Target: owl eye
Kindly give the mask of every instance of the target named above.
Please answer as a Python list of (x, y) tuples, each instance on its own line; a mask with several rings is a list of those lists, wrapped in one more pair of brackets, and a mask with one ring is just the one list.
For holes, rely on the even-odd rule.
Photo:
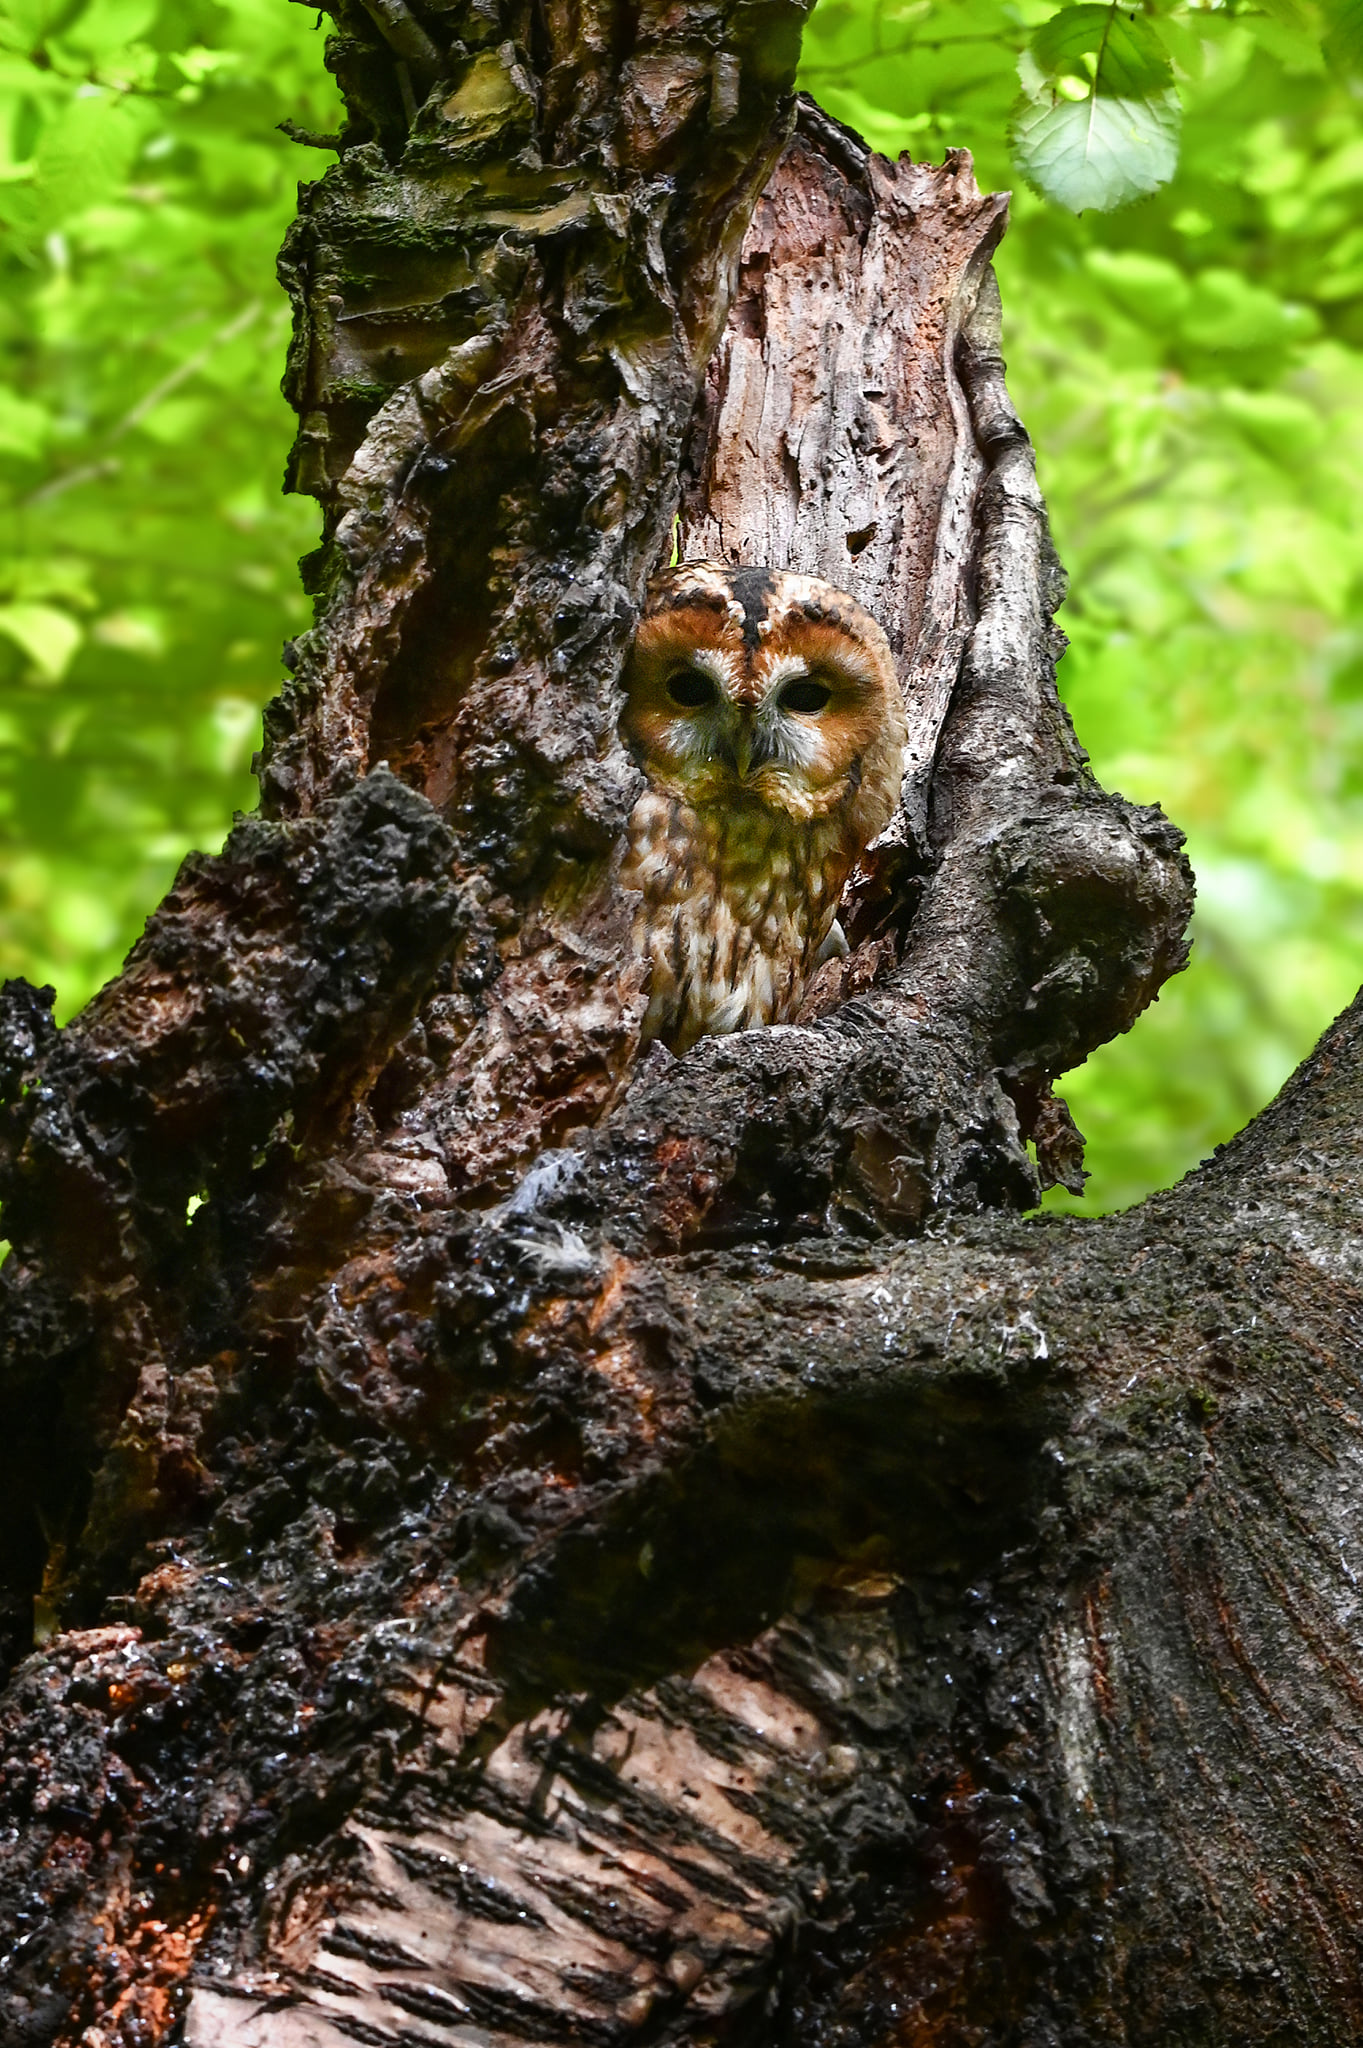
[(684, 709), (694, 709), (713, 704), (717, 698), (717, 688), (712, 679), (696, 669), (686, 667), (669, 678), (666, 686), (673, 703)]
[(800, 714), (816, 714), (824, 709), (830, 701), (832, 692), (826, 685), (812, 678), (792, 681), (780, 694), (779, 702), (782, 708)]

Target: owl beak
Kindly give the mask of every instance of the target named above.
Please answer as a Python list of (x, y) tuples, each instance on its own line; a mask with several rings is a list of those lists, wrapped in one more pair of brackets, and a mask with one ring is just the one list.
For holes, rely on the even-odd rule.
[(740, 779), (746, 780), (751, 771), (764, 765), (773, 755), (768, 736), (745, 720), (734, 739), (732, 748), (733, 764)]
[(753, 736), (746, 724), (740, 724), (737, 730), (725, 732), (718, 736), (714, 744), (714, 753), (717, 758), (733, 769), (740, 781), (745, 778), (749, 769), (753, 748)]

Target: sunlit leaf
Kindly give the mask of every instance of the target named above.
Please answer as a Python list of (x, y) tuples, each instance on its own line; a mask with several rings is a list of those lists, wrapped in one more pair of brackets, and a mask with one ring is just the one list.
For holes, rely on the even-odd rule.
[(0, 594), (14, 601), (48, 601), (66, 609), (89, 610), (93, 604), (90, 561), (75, 555), (14, 552), (0, 570)]
[(1163, 257), (1132, 249), (1115, 251), (1100, 247), (1089, 250), (1085, 259), (1088, 270), (1101, 281), (1113, 298), (1130, 316), (1156, 331), (1175, 330), (1192, 297), (1193, 287), (1181, 268)]
[(1102, 98), (1095, 93), (1082, 101), (1028, 102), (1016, 112), (1012, 132), (1013, 155), (1021, 173), (1045, 195), (1075, 213), (1110, 210), (1167, 184), (1177, 167), (1180, 115), (1176, 94), (1168, 92), (1145, 99)]
[(1324, 12), (1319, 0), (1263, 0), (1263, 7), (1267, 15), (1289, 28), (1318, 39), (1322, 31)]
[(82, 638), (81, 626), (66, 613), (49, 606), (32, 603), (0, 604), (0, 633), (27, 655), (43, 682), (58, 683), (66, 672)]
[(1245, 16), (1246, 24), (1257, 40), (1289, 73), (1320, 73), (1325, 69), (1326, 58), (1318, 28), (1313, 32), (1304, 31), (1271, 15), (1252, 13)]
[(1291, 467), (1299, 464), (1317, 450), (1325, 437), (1326, 428), (1319, 411), (1302, 398), (1280, 391), (1249, 391), (1232, 388), (1222, 394), (1223, 414), (1246, 434), (1250, 441), (1274, 458)]
[(0, 12), (0, 42), (8, 47), (28, 51), (40, 48), (48, 35), (69, 12), (69, 0), (6, 0), (6, 5)]
[(1139, 101), (1165, 93), (1173, 84), (1172, 66), (1157, 34), (1143, 17), (1116, 4), (1092, 4), (1085, 3), (1064, 7), (1033, 32), (1029, 52), (1042, 79), (1048, 83), (1068, 76), (1081, 80), (1099, 97)]
[(1195, 346), (1212, 351), (1243, 351), (1282, 346), (1306, 338), (1318, 330), (1318, 319), (1308, 309), (1286, 303), (1274, 293), (1246, 279), (1239, 271), (1218, 265), (1204, 270), (1197, 279), (1182, 321), (1183, 332)]
[(1058, 12), (1034, 31), (1018, 65), (1024, 92), (1012, 122), (1013, 155), (1020, 171), (1045, 196), (1075, 212), (1109, 210), (1156, 189), (1171, 178), (1178, 162), (1179, 107), (1169, 56), (1150, 23), (1139, 14), (1085, 0)]
[(45, 407), (0, 385), (0, 453), (36, 458), (41, 453), (52, 431), (52, 419)]
[(159, 659), (166, 653), (167, 641), (164, 615), (157, 611), (140, 608), (136, 610), (125, 609), (108, 614), (94, 626), (92, 636), (99, 645), (114, 648), (151, 660)]
[(141, 115), (115, 94), (92, 89), (78, 93), (44, 132), (36, 156), (36, 191), (41, 225), (48, 229), (56, 225), (65, 215), (108, 195), (111, 187), (122, 181), (135, 154), (144, 122)]
[(64, 21), (61, 30), (61, 42), (98, 54), (122, 52), (151, 26), (158, 12), (157, 0), (89, 0), (73, 20)]

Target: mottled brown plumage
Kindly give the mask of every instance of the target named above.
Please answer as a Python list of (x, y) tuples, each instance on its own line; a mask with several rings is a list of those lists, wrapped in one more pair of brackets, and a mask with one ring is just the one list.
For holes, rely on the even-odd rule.
[(890, 649), (882, 629), (853, 599), (817, 579), (781, 572), (694, 562), (654, 578), (627, 671), (622, 733), (650, 783), (633, 811), (622, 883), (641, 894), (635, 936), (651, 967), (650, 1001), (643, 1032), (681, 1053), (701, 1036), (790, 1019), (817, 964), (841, 943), (836, 908), (851, 866), (893, 815), (903, 773), (906, 716)]

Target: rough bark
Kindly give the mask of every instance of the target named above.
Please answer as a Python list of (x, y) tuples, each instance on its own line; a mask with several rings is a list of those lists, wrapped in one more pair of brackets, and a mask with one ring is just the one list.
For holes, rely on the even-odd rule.
[[(284, 261), (299, 317), (288, 383), (301, 417), (294, 476), (325, 505), (318, 620), (267, 723), (262, 808), (214, 859), (190, 861), (118, 980), (60, 1035), (42, 993), (8, 984), (0, 1023), (6, 1320), (0, 1391), (0, 1545), (13, 1656), (0, 1787), (0, 2038), (36, 2048), (285, 2048), (538, 2041), (853, 2044), (1342, 2041), (1358, 2030), (1360, 1811), (1357, 1661), (1359, 1012), (1351, 1010), (1260, 1123), (1177, 1192), (1101, 1225), (1020, 1220), (1046, 1178), (1075, 1177), (1078, 1141), (1049, 1082), (1133, 1018), (1180, 962), (1191, 882), (1168, 821), (1099, 790), (1054, 692), (1056, 568), (1026, 440), (1004, 389), (990, 257), (1004, 218), (957, 154), (940, 169), (883, 163), (789, 92), (800, 13), (775, 1), (626, 12), (341, 3), (331, 55), (352, 109), (338, 167), (306, 195)], [(849, 959), (825, 975), (797, 1025), (635, 1058), (643, 994), (615, 872), (636, 776), (617, 739), (618, 674), (645, 579), (674, 543), (828, 575), (866, 601), (891, 631), (915, 734), (903, 809), (848, 891)]]

